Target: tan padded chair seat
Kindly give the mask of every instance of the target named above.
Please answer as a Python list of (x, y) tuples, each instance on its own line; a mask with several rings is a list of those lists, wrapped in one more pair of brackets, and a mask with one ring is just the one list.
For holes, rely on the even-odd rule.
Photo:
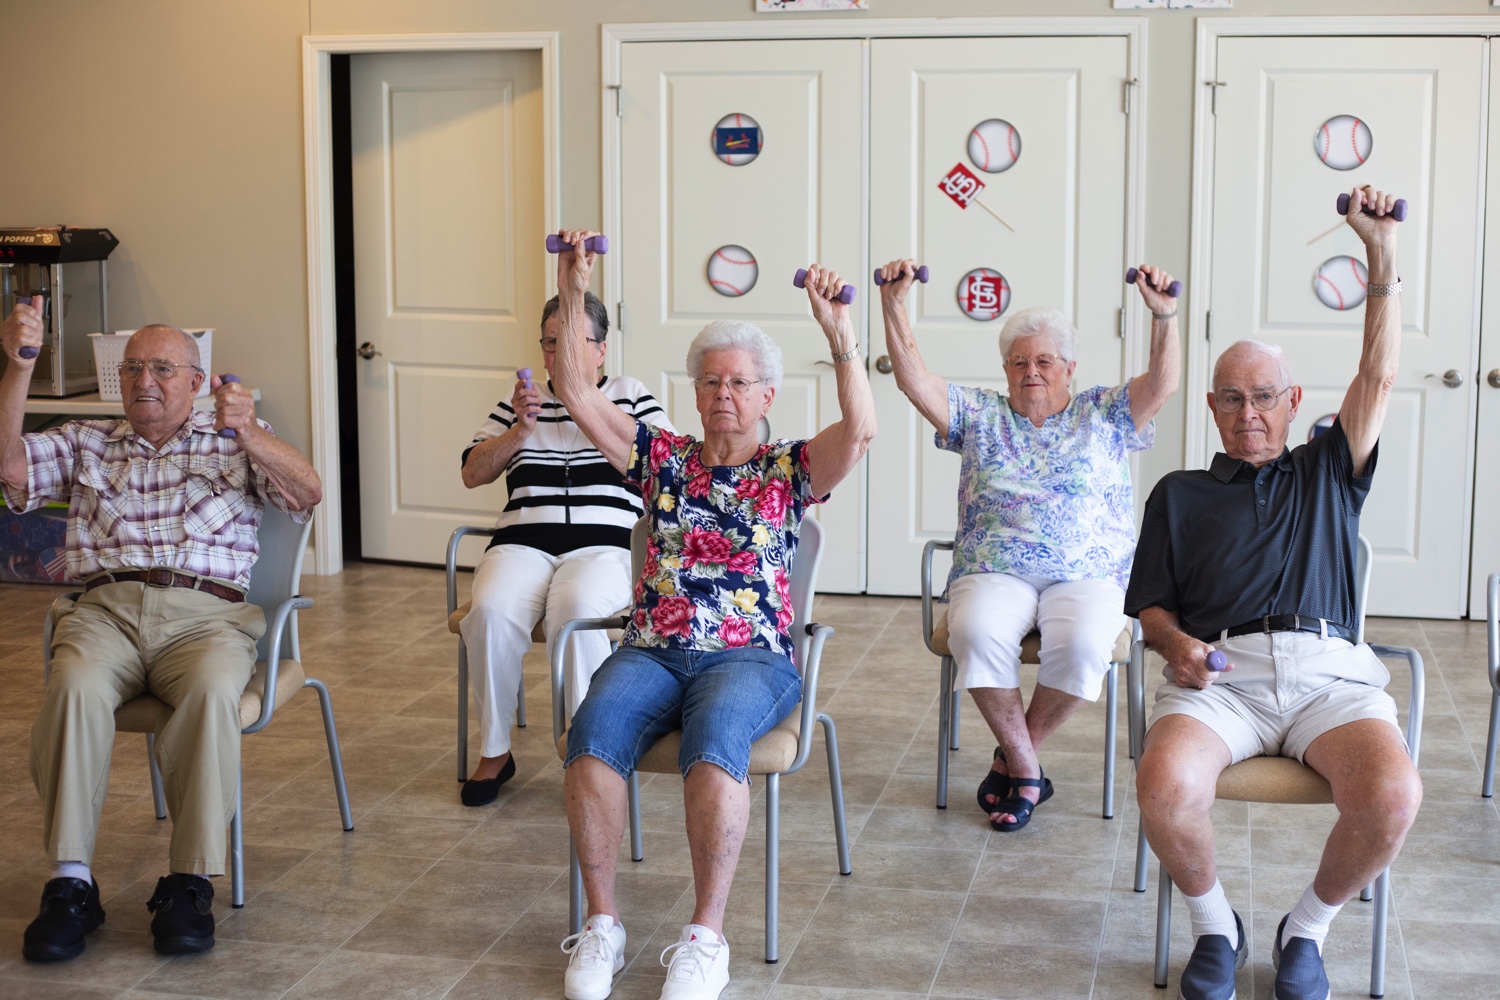
[[(169, 719), (172, 709), (150, 694), (137, 697), (121, 706), (115, 713), (116, 729), (121, 732), (154, 733)], [(240, 708), (240, 723), (242, 728), (249, 726), (260, 717), (264, 692), (266, 663), (258, 662), (255, 672), (241, 699)], [(275, 708), (279, 709), (294, 697), (303, 687), (306, 675), (300, 661), (283, 659), (281, 663), (277, 683)]]
[[(448, 618), (447, 622), (449, 631), (454, 634), (460, 634), (460, 624), (471, 609), (472, 602), (466, 602), (455, 610)], [(538, 622), (533, 630), (531, 638), (533, 643), (545, 643), (546, 639), (542, 622)], [(608, 633), (611, 643), (618, 643), (623, 635), (623, 630), (609, 629)]]
[[(932, 648), (939, 656), (952, 656), (949, 646), (948, 613), (944, 608), (938, 612), (934, 625), (931, 643)], [(1022, 639), (1021, 663), (1039, 664), (1040, 635), (1038, 631), (1032, 630)], [(1116, 642), (1112, 656), (1112, 662), (1124, 662), (1128, 660), (1133, 639), (1133, 629), (1127, 625), (1122, 631)]]
[(1218, 798), (1238, 801), (1307, 804), (1332, 803), (1333, 799), (1329, 783), (1315, 771), (1292, 758), (1259, 756), (1250, 758), (1226, 769), (1219, 777), (1216, 794)]
[[(783, 772), (794, 763), (797, 755), (801, 710), (800, 703), (782, 722), (752, 744), (748, 771), (752, 774), (769, 774)], [(681, 745), (681, 731), (674, 731), (661, 739), (642, 757), (637, 769), (639, 773), (679, 773), (678, 761)], [(559, 759), (565, 759), (567, 752), (567, 733), (559, 739), (557, 746)]]

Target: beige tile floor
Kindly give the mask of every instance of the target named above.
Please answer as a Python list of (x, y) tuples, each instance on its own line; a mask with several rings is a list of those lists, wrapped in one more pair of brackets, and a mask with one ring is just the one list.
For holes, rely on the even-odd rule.
[[(453, 742), (456, 639), (444, 630), (439, 571), (361, 564), (336, 577), (305, 579), (317, 607), (303, 614), (304, 662), (332, 688), (356, 819), (354, 832), (340, 832), (314, 696), (304, 692), (244, 747), (247, 907), (233, 912), (220, 880), (218, 946), (208, 955), (167, 960), (151, 951), (145, 902), (164, 866), (167, 825), (152, 818), (142, 737), (121, 735), (95, 868), (109, 918), (75, 962), (39, 967), (20, 960), (20, 938), (48, 872), (28, 765), (28, 731), (41, 694), (38, 618), (56, 590), (0, 585), (0, 998), (487, 998), (560, 997), (567, 904), (561, 772), (551, 746), (544, 661), (535, 652), (526, 663), (532, 725), (517, 735), (518, 774), (494, 806), (469, 810), (458, 804)], [(916, 601), (827, 596), (817, 616), (838, 629), (825, 658), (821, 699), (838, 722), (855, 870), (848, 879), (837, 876), (824, 756), (816, 750), (805, 771), (784, 781), (780, 965), (762, 962), (763, 815), (758, 798), (726, 929), (734, 950), (729, 998), (886, 1000), (917, 997), (1163, 997), (1150, 984), (1155, 890), (1137, 895), (1130, 886), (1136, 820), (1122, 740), (1117, 818), (1099, 818), (1102, 706), (1083, 710), (1043, 751), (1059, 792), (1020, 834), (992, 833), (971, 800), (993, 744), (970, 703), (963, 714), (949, 811), (933, 809), (937, 664), (921, 645)], [(1370, 622), (1372, 639), (1417, 646), (1430, 668), (1422, 763), (1427, 802), (1394, 872), (1388, 997), (1500, 997), (1500, 815), (1477, 795), (1488, 705), (1481, 624), (1387, 619)], [(1251, 930), (1251, 960), (1239, 979), (1241, 997), (1270, 996), (1269, 935), (1306, 883), (1332, 818), (1328, 807), (1217, 806), (1221, 877)], [(643, 782), (646, 860), (621, 864), (621, 904), (630, 937), (629, 962), (613, 993), (620, 1000), (656, 997), (663, 973), (656, 958), (692, 910), (678, 780), (659, 776)], [(1353, 901), (1336, 922), (1327, 950), (1336, 997), (1362, 996), (1368, 983), (1370, 906)], [(1185, 914), (1179, 904), (1174, 924), (1172, 984), (1188, 953)]]

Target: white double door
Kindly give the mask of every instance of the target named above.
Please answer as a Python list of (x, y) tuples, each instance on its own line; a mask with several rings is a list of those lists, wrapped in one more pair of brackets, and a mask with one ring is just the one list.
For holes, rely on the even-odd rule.
[[(1491, 44), (1483, 38), (1316, 38), (1222, 38), (1218, 43), (1216, 114), (1214, 120), (1212, 285), (1209, 364), (1232, 342), (1249, 336), (1283, 346), (1305, 396), (1289, 444), (1305, 441), (1315, 420), (1337, 413), (1360, 357), (1364, 308), (1349, 257), (1363, 264), (1363, 245), (1346, 225), (1320, 236), (1337, 223), (1335, 196), (1367, 182), (1407, 199), (1410, 214), (1399, 230), (1402, 324), (1401, 364), (1381, 438), (1377, 470), (1360, 525), (1375, 549), (1368, 609), (1374, 614), (1457, 618), (1468, 604), (1471, 529), (1493, 536), (1494, 492), (1474, 500), (1478, 393), (1500, 394), (1476, 385), (1484, 244), (1500, 237), (1484, 220), (1487, 67)], [(1189, 420), (1206, 421), (1204, 462), (1221, 446), (1203, 402), (1189, 399)], [(1490, 463), (1500, 434), (1500, 399), (1488, 400)], [(1489, 545), (1497, 565), (1482, 567), (1480, 547), (1475, 548), (1475, 575), (1500, 569), (1500, 547)]]
[[(625, 44), (621, 81), (621, 229), (617, 243), (623, 275), (623, 368), (657, 390), (678, 429), (701, 431), (683, 359), (691, 339), (711, 319), (742, 319), (759, 325), (783, 347), (786, 376), (769, 418), (773, 437), (808, 437), (839, 417), (835, 380), (826, 343), (792, 274), (814, 260), (838, 270), (859, 287), (855, 309), (881, 428), (866, 461), (817, 512), (828, 537), (819, 584), (825, 591), (913, 594), (922, 547), (928, 539), (954, 537), (958, 457), (935, 449), (932, 432), (877, 363), (886, 350), (872, 266), (910, 255), (928, 266), (932, 278), (907, 300), (919, 343), (929, 368), (959, 384), (1004, 387), (997, 337), (1003, 321), (1020, 309), (1047, 305), (1066, 312), (1079, 328), (1081, 353), (1076, 388), (1119, 383), (1124, 375), (1121, 324), (1125, 238), (1127, 42), (1121, 37), (765, 41)], [(1010, 304), (998, 318), (972, 319), (959, 307), (963, 275), (983, 267), (1003, 275)], [(755, 122), (756, 157), (716, 155), (715, 127)], [(985, 185), (965, 207), (938, 185), (959, 166)], [(998, 128), (1004, 138), (989, 167), (1015, 157), (1009, 168), (989, 173), (982, 162)], [(993, 118), (1016, 130), (988, 125), (971, 155), (970, 134)], [(741, 253), (753, 256), (758, 277), (748, 289)], [(962, 197), (964, 180), (948, 185)]]

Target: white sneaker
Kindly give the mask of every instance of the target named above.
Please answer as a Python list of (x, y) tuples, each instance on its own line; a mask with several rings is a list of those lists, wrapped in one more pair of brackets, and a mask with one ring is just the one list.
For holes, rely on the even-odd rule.
[(729, 948), (726, 941), (709, 928), (694, 923), (684, 926), (680, 941), (663, 950), (660, 961), (668, 970), (660, 1000), (716, 1000), (729, 982)]
[(561, 950), (571, 956), (565, 975), (565, 997), (569, 1000), (604, 1000), (611, 994), (613, 977), (623, 969), (626, 936), (623, 926), (607, 915), (600, 914), (589, 917), (581, 933), (569, 936), (561, 942)]

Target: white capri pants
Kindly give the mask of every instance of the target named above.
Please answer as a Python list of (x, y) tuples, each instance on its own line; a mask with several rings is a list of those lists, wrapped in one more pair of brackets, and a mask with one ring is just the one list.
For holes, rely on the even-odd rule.
[[(570, 619), (612, 616), (630, 603), (630, 550), (616, 546), (592, 546), (556, 556), (522, 544), (501, 544), (488, 549), (475, 568), (472, 589), (472, 610), (461, 622), (479, 723), (481, 757), (495, 757), (508, 753), (522, 675), (522, 658), (532, 645), (531, 635), (537, 621), (543, 621), (549, 659), (558, 630)], [(592, 675), (610, 652), (607, 632), (595, 630), (574, 633), (564, 665), (568, 717), (572, 716), (587, 691)]]
[(1020, 688), (1020, 657), (1022, 640), (1034, 628), (1041, 632), (1038, 683), (1091, 702), (1098, 699), (1117, 639), (1125, 624), (1123, 590), (1111, 580), (1058, 581), (993, 572), (965, 574), (949, 585), (949, 643), (957, 668), (958, 688)]

